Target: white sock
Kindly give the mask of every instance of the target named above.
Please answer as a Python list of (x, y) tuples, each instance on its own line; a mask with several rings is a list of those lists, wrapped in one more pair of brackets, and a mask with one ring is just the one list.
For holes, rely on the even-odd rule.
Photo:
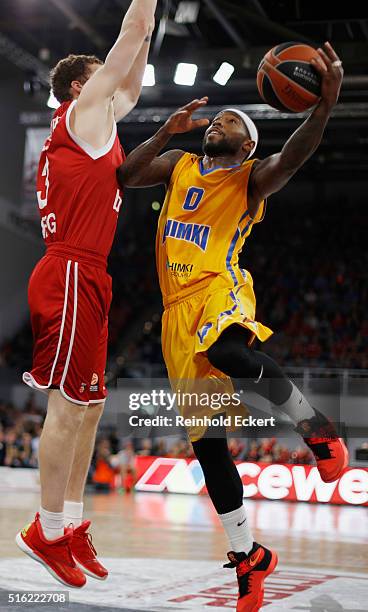
[(310, 405), (308, 401), (297, 387), (292, 383), (293, 388), (292, 392), (289, 398), (286, 402), (276, 407), (288, 415), (296, 426), (300, 421), (311, 418), (315, 416), (315, 412)]
[(40, 507), (40, 519), (42, 530), (44, 535), (47, 540), (54, 540), (59, 538), (64, 535), (64, 512), (51, 512), (46, 510)]
[(250, 529), (246, 515), (246, 510), (244, 504), (241, 507), (233, 511), (224, 514), (220, 514), (219, 516), (230, 542), (231, 547), (234, 552), (244, 552), (248, 554), (252, 548), (254, 541), (252, 533)]
[(80, 526), (82, 522), (83, 516), (83, 508), (84, 504), (82, 502), (64, 501), (64, 524), (67, 528), (72, 522), (74, 529)]

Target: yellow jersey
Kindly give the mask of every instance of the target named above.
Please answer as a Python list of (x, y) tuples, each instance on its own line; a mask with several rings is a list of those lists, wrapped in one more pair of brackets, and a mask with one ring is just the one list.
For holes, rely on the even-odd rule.
[(172, 174), (159, 220), (156, 241), (156, 259), (160, 286), (164, 299), (175, 294), (190, 293), (191, 287), (195, 293), (197, 284), (203, 285), (210, 284), (218, 274), (226, 275), (228, 281), (235, 286), (241, 282), (242, 271), (238, 264), (238, 257), (254, 223), (260, 222), (263, 218), (266, 204), (262, 202), (254, 219), (250, 217), (247, 202), (247, 194), (248, 182), (254, 160), (248, 161), (234, 167), (205, 169), (201, 157), (186, 152), (177, 163)]

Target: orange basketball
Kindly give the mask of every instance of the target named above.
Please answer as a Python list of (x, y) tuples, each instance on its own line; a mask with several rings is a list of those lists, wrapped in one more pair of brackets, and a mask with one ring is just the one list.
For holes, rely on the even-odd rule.
[(303, 112), (312, 107), (320, 100), (321, 78), (310, 62), (311, 59), (319, 57), (316, 49), (303, 43), (293, 42), (287, 42), (273, 48), (264, 56), (258, 68), (257, 75), (257, 87), (262, 98), (271, 106), (281, 111), (292, 112)]

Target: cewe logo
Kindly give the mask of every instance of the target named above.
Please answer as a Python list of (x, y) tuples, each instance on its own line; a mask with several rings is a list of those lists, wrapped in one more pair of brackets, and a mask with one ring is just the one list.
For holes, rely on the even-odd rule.
[(135, 490), (146, 491), (153, 491), (160, 492), (165, 491), (179, 493), (189, 493), (198, 494), (204, 488), (204, 478), (202, 470), (198, 461), (194, 460), (189, 463), (184, 459), (170, 458), (156, 458), (135, 485)]
[(368, 505), (368, 470), (360, 468), (347, 468), (342, 476), (334, 482), (326, 483), (321, 480), (317, 467), (300, 465), (285, 465), (275, 464), (267, 465), (259, 463), (239, 463), (237, 468), (243, 482), (244, 490), (244, 496), (257, 498), (298, 501), (321, 502), (327, 502), (341, 504)]
[[(326, 483), (321, 480), (317, 467), (313, 466), (295, 465), (268, 464), (245, 462), (236, 464), (238, 471), (242, 479), (244, 491), (244, 497), (261, 499), (331, 503), (351, 505), (368, 505), (368, 468), (347, 468), (342, 476), (337, 480), (331, 483)], [(166, 491), (174, 493), (205, 493), (206, 489), (202, 470), (198, 461), (174, 458), (158, 458), (138, 457), (138, 473), (140, 461), (152, 461), (148, 467), (146, 462), (142, 475), (136, 484), (136, 490), (161, 492)]]

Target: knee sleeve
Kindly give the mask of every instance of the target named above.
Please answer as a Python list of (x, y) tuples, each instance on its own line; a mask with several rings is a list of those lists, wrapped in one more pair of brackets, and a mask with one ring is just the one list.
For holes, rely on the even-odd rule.
[(249, 339), (249, 332), (244, 328), (238, 325), (231, 325), (222, 333), (218, 339), (207, 351), (207, 357), (212, 365), (229, 376), (236, 378), (248, 378), (257, 379), (261, 373), (262, 365), (256, 353), (246, 345)]
[(292, 384), (275, 361), (265, 353), (251, 349), (246, 345), (249, 339), (247, 330), (238, 325), (231, 325), (223, 332), (215, 343), (208, 349), (207, 354), (209, 360), (212, 365), (230, 377), (238, 379), (244, 379), (246, 388), (264, 397), (277, 405), (284, 403), (290, 396), (292, 391)]
[(243, 485), (236, 467), (228, 449), (226, 437), (216, 438), (209, 438), (205, 437), (193, 443), (194, 452), (201, 466), (203, 471), (208, 492), (217, 512), (223, 514), (230, 512), (240, 507), (243, 502)]

